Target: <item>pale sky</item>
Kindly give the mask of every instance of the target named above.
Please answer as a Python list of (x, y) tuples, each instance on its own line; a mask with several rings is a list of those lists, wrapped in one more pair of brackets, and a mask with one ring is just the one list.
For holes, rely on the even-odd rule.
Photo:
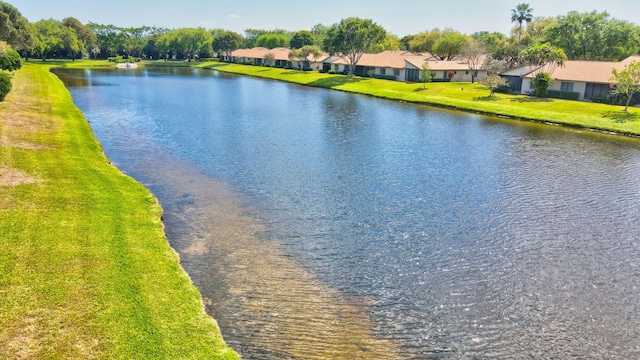
[(221, 28), (242, 33), (246, 28), (263, 29), (283, 28), (292, 31), (308, 29), (319, 23), (331, 25), (343, 18), (354, 16), (372, 19), (390, 32), (400, 36), (417, 33), (437, 27), (442, 28), (449, 27), (466, 34), (484, 30), (501, 32), (508, 34), (514, 25), (510, 21), (510, 12), (519, 2), (527, 2), (534, 10), (534, 16), (551, 16), (564, 15), (573, 10), (583, 12), (595, 10), (608, 12), (613, 17), (640, 25), (640, 1), (626, 0), (533, 0), (529, 1), (481, 0), (401, 0), (323, 0), (319, 1), (267, 0), (106, 0), (99, 1), (81, 0), (2, 0), (16, 7), (30, 22), (51, 18), (60, 20), (66, 17), (75, 17), (83, 23), (92, 22), (126, 27), (151, 26), (174, 28), (190, 27)]

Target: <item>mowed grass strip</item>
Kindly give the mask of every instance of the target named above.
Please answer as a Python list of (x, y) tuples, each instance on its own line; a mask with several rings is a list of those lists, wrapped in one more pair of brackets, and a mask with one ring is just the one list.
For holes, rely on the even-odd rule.
[[(341, 75), (322, 74), (317, 71), (304, 72), (294, 70), (224, 63), (212, 61), (210, 62), (191, 62), (192, 66), (216, 70), (229, 73), (246, 75), (362, 94), (383, 98), (452, 108), (468, 111), (532, 121), (553, 123), (568, 126), (636, 136), (640, 136), (640, 108), (630, 108), (628, 113), (623, 112), (623, 107), (595, 103), (545, 98), (538, 98), (522, 95), (496, 94), (494, 98), (489, 98), (489, 91), (480, 84), (462, 83), (428, 83), (425, 90), (423, 84), (358, 77), (348, 77)], [(148, 62), (146, 66), (163, 66), (163, 62)]]
[(13, 77), (14, 89), (0, 106), (0, 358), (5, 359), (101, 359), (234, 359), (239, 358), (223, 341), (214, 320), (204, 313), (200, 295), (180, 266), (178, 257), (170, 247), (164, 235), (160, 205), (147, 189), (109, 164), (82, 113), (73, 103), (69, 92), (49, 70), (51, 65), (27, 64)]

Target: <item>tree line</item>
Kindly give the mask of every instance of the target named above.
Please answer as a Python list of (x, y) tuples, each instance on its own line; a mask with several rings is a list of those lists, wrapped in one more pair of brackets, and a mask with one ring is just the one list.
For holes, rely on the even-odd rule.
[[(150, 59), (182, 59), (207, 58), (237, 49), (258, 46), (269, 48), (282, 47), (300, 49), (306, 46), (316, 46), (325, 51), (330, 51), (335, 48), (336, 24), (330, 26), (319, 24), (308, 30), (290, 31), (279, 29), (247, 29), (241, 34), (221, 29), (187, 28), (175, 29), (152, 27), (132, 27), (128, 28), (92, 23), (83, 24), (72, 16), (61, 20), (48, 19), (30, 23), (12, 6), (0, 0), (0, 40), (5, 41), (24, 58), (65, 58), (74, 59), (82, 57), (101, 58), (120, 56)], [(443, 60), (456, 58), (471, 47), (480, 48), (484, 53), (505, 61), (511, 66), (519, 65), (523, 49), (549, 44), (555, 48), (563, 50), (569, 60), (591, 60), (618, 61), (640, 51), (640, 27), (627, 21), (613, 18), (606, 12), (595, 11), (582, 13), (573, 11), (565, 15), (554, 17), (534, 17), (532, 8), (527, 4), (518, 4), (510, 16), (514, 26), (509, 35), (498, 32), (482, 31), (467, 35), (450, 28), (441, 29), (435, 28), (416, 34), (407, 35), (401, 38), (380, 27), (381, 31), (375, 41), (367, 45), (366, 52), (378, 52), (386, 50), (406, 50), (423, 53), (427, 52)]]

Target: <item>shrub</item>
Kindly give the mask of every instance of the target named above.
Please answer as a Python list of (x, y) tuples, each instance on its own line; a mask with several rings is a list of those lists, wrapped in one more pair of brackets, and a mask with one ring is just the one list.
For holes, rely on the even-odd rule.
[(547, 88), (553, 84), (553, 78), (547, 73), (538, 73), (533, 80), (535, 87), (535, 97), (545, 97), (547, 94)]
[(10, 77), (6, 74), (0, 74), (0, 101), (3, 101), (8, 93), (11, 91), (12, 87), (11, 80), (10, 82)]
[(513, 92), (510, 87), (499, 87), (495, 89), (494, 88), (494, 93), (508, 94), (512, 94)]
[(336, 74), (339, 73), (335, 70), (330, 70), (329, 69), (328, 74)]
[[(614, 90), (610, 92), (606, 99), (606, 103), (610, 104), (615, 105), (625, 106), (627, 101), (627, 95)], [(634, 98), (632, 98), (629, 104), (631, 106), (635, 105), (635, 103), (636, 103)]]
[(565, 91), (551, 90), (547, 90), (547, 96), (551, 98), (563, 99), (570, 100), (578, 100), (580, 95), (581, 94), (577, 92)]
[(396, 80), (396, 77), (392, 75), (388, 75), (376, 74), (375, 73), (374, 78), (378, 79), (391, 80)]

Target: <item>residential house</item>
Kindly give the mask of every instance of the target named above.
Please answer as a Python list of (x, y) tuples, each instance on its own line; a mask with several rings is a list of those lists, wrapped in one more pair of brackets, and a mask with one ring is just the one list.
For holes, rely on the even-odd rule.
[[(409, 81), (419, 81), (419, 74), (422, 69), (423, 64), (428, 62), (429, 68), (434, 75), (432, 79), (434, 81), (469, 82), (472, 82), (472, 76), (475, 81), (483, 79), (487, 76), (487, 72), (481, 69), (475, 70), (471, 70), (466, 60), (457, 59), (455, 60), (442, 60), (430, 58), (426, 60), (423, 59), (407, 58), (407, 69), (413, 69), (408, 73), (412, 76), (406, 80)], [(482, 60), (478, 63), (481, 64)]]
[(274, 54), (274, 66), (283, 68), (286, 67), (289, 60), (290, 49), (280, 47), (280, 48), (269, 49), (262, 47), (256, 47), (249, 49), (239, 49), (232, 52), (231, 57), (221, 56), (221, 61), (236, 62), (246, 64), (259, 65), (264, 63), (265, 54)]
[[(564, 65), (556, 68), (551, 75), (555, 80), (548, 90), (554, 90), (575, 92), (579, 93), (579, 100), (589, 100), (593, 98), (606, 98), (615, 85), (612, 79), (613, 74), (612, 69), (624, 70), (625, 66), (634, 61), (640, 61), (640, 56), (635, 55), (618, 62), (586, 61), (566, 61)], [(514, 69), (500, 74), (509, 80), (514, 91), (525, 94), (534, 91), (533, 78), (534, 80), (536, 67), (525, 66), (520, 68)], [(520, 89), (512, 84), (521, 81)]]
[[(434, 57), (429, 54), (417, 54), (409, 51), (395, 50), (388, 50), (383, 52), (375, 54), (363, 54), (358, 62), (354, 71), (355, 75), (367, 77), (372, 76), (381, 75), (388, 78), (394, 78), (401, 81), (417, 81), (412, 79), (412, 71), (406, 71), (413, 68), (412, 64), (407, 67), (407, 59), (414, 59), (417, 61), (425, 61)], [(329, 58), (325, 59), (323, 68), (326, 70), (334, 70), (340, 72), (345, 72), (349, 71), (349, 64), (347, 60), (340, 57), (334, 56)]]

